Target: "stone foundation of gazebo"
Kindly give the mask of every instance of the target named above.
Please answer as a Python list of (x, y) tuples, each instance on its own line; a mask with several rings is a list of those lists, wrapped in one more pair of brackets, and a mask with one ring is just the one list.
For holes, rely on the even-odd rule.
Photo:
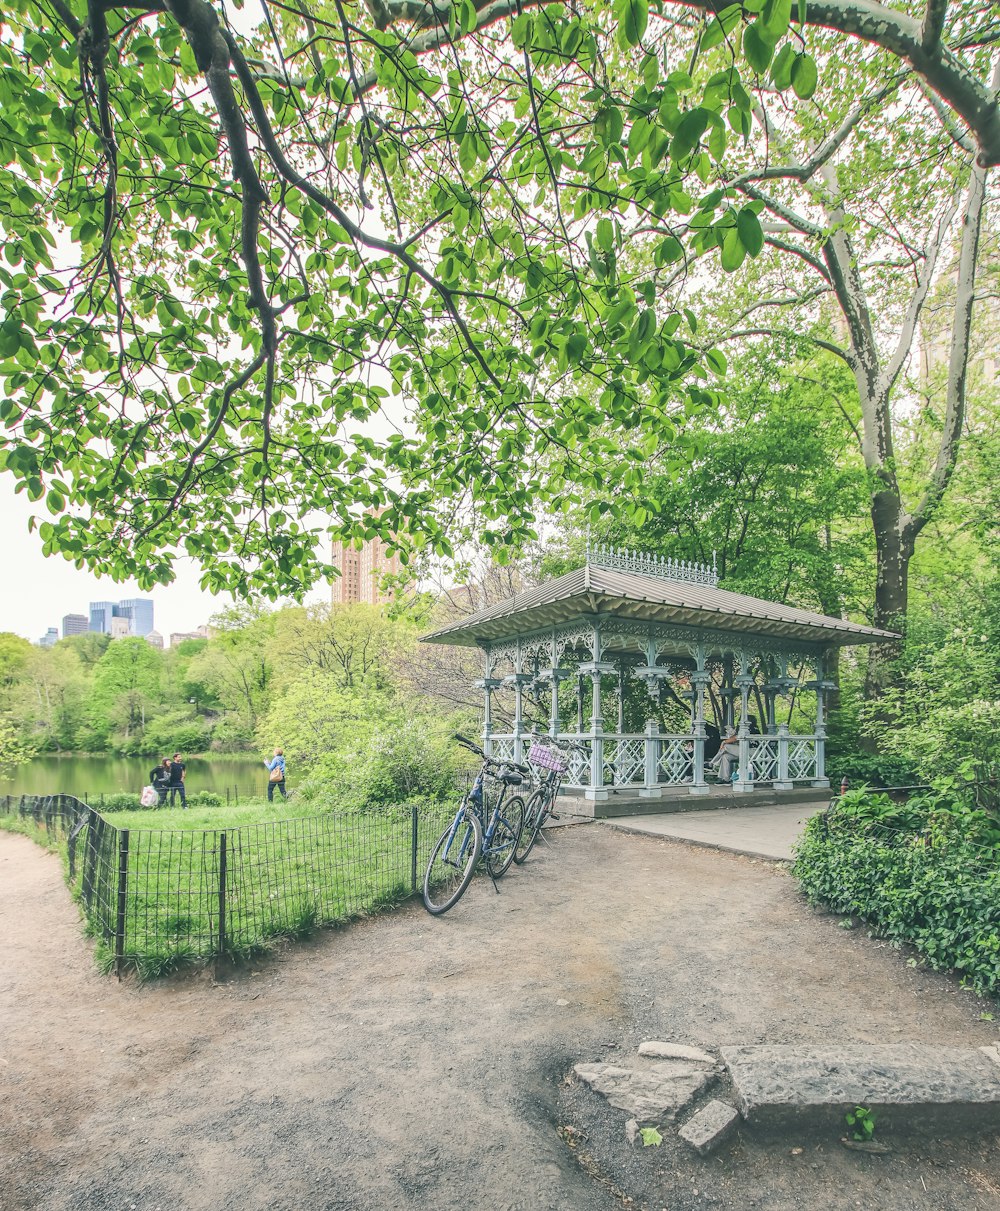
[[(582, 567), (428, 635), (425, 641), (479, 646), (485, 657), (483, 746), (494, 758), (524, 761), (533, 732), (525, 717), (525, 699), (548, 704), (547, 735), (576, 742), (584, 751), (571, 753), (564, 789), (596, 802), (618, 795), (651, 800), (680, 795), (709, 796), (714, 779), (706, 761), (706, 707), (710, 701), (724, 737), (735, 731), (733, 793), (746, 794), (762, 786), (781, 792), (804, 786), (820, 789), (830, 786), (825, 771), (826, 704), (835, 684), (827, 675), (831, 647), (896, 638), (890, 633), (719, 589), (713, 568), (602, 548), (591, 552)], [(667, 733), (651, 718), (638, 731), (625, 728), (627, 690), (638, 679), (646, 688), (649, 703), (684, 703), (686, 728)], [(801, 721), (803, 692), (814, 702), (811, 726), (790, 731), (788, 701), (794, 693), (799, 703), (795, 716)], [(503, 690), (513, 691), (512, 719), (508, 729), (494, 727), (494, 697)], [(756, 716), (760, 734), (752, 734), (750, 718)]]

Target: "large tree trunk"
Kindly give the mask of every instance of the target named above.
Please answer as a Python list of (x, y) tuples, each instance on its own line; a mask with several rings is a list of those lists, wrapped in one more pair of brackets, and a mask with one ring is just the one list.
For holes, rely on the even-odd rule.
[[(873, 625), (905, 635), (908, 598), (908, 570), (914, 544), (903, 533), (904, 520), (902, 505), (895, 491), (889, 488), (873, 492), (871, 510), (876, 549), (876, 580)], [(891, 662), (899, 653), (899, 643), (874, 644), (870, 650), (865, 687), (865, 697), (870, 700), (879, 697), (891, 680)]]

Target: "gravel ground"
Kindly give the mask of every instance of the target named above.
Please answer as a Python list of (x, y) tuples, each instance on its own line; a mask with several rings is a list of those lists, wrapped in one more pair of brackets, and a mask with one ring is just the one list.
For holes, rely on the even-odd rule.
[(820, 1211), (851, 1206), (975, 1210), (1000, 1206), (1000, 1157), (995, 1139), (911, 1150), (885, 1158), (860, 1157), (822, 1139), (767, 1146), (740, 1138), (715, 1158), (701, 1161), (668, 1136), (661, 1148), (631, 1152), (624, 1143), (624, 1115), (565, 1078), (575, 1062), (624, 1055), (647, 1037), (709, 1046), (757, 1042), (916, 1041), (979, 1045), (996, 1041), (996, 1026), (978, 1018), (986, 1006), (947, 978), (908, 967), (904, 955), (810, 910), (781, 866), (590, 826), (561, 829), (494, 892), (479, 880), (452, 914), (433, 920), (417, 906), (316, 937), (218, 981), (209, 972), (141, 987), (98, 976), (56, 860), (23, 837), (0, 835), (0, 1209), (246, 1211), (265, 1209), (435, 1211), (614, 1211), (626, 1197), (655, 1211), (709, 1206)]

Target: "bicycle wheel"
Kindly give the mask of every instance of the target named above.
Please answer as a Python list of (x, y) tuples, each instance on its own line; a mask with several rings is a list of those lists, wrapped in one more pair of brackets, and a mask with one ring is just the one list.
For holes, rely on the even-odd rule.
[(471, 881), (482, 850), (482, 826), (476, 814), (467, 810), (447, 827), (438, 840), (428, 862), (424, 877), (422, 897), (425, 908), (433, 915), (440, 915), (447, 911), (459, 900)]
[(544, 811), (545, 798), (542, 791), (536, 791), (529, 799), (524, 810), (524, 821), (520, 836), (513, 855), (513, 861), (519, 865), (524, 862), (536, 842)]
[(510, 867), (522, 830), (524, 818), (524, 801), (519, 797), (513, 797), (503, 802), (489, 845), (484, 847), (486, 869), (494, 880), (500, 878)]

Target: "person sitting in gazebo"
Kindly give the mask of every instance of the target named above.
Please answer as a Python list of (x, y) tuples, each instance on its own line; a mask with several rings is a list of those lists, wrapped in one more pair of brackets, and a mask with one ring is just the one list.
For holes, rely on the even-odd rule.
[[(716, 771), (721, 782), (726, 783), (731, 781), (734, 764), (738, 762), (739, 730), (734, 726), (732, 732), (726, 739), (721, 741), (718, 753), (711, 764), (711, 768)], [(749, 714), (747, 724), (747, 732), (751, 735), (760, 735), (759, 727), (755, 716)], [(706, 758), (706, 769), (710, 767)]]

